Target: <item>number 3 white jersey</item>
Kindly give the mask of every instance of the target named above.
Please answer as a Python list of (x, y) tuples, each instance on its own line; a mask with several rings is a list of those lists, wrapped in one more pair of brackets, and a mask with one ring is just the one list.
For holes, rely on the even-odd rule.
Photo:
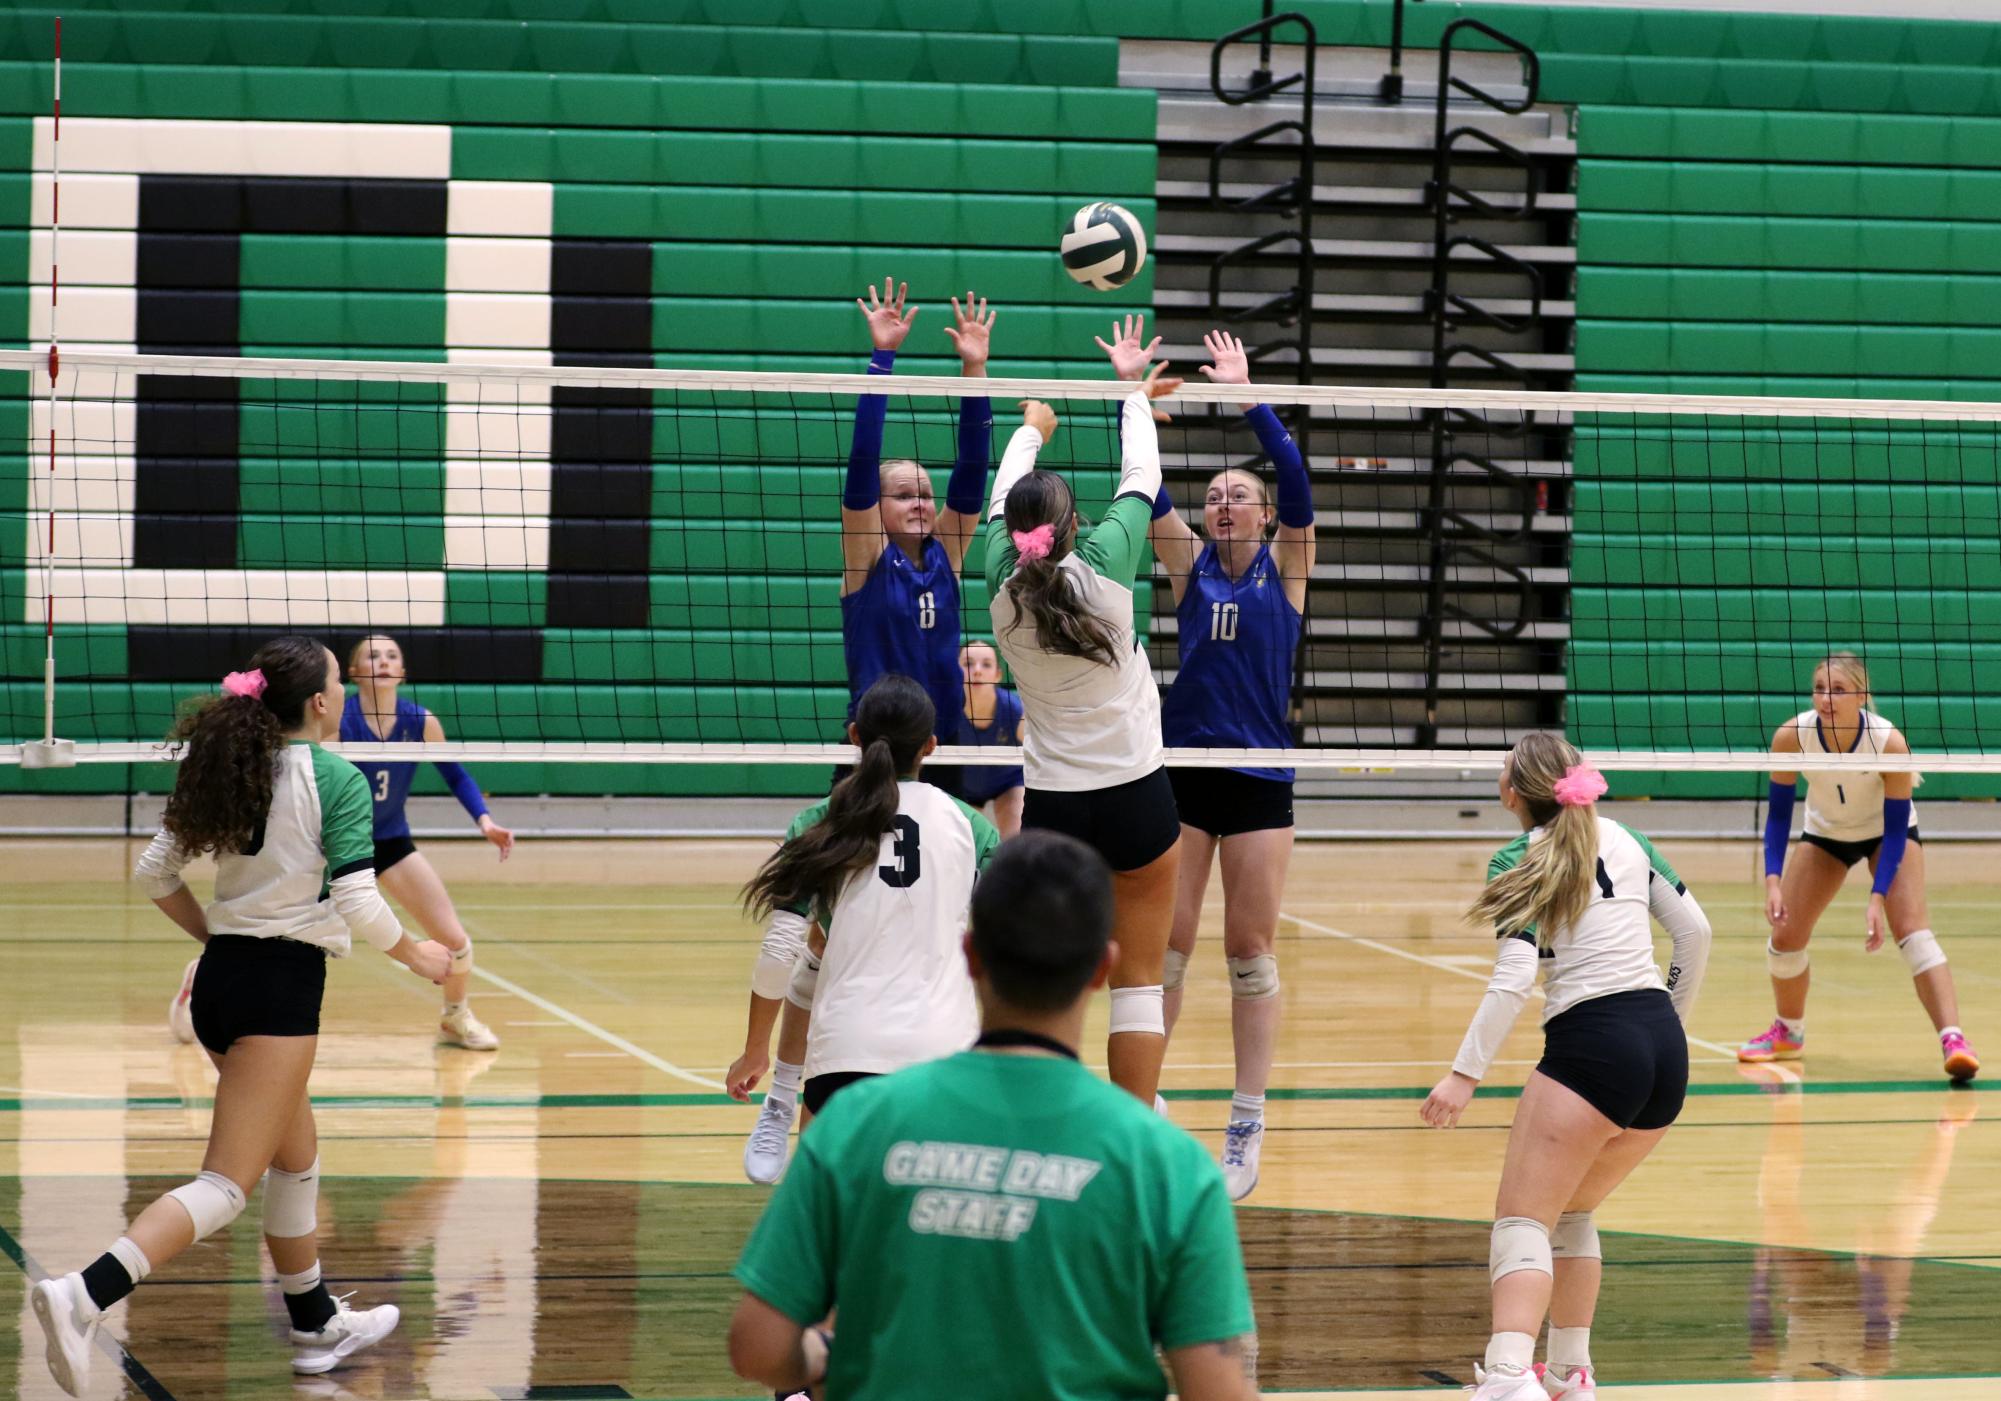
[[(847, 883), (823, 923), (828, 941), (814, 996), (805, 1075), (888, 1072), (967, 1049), (979, 1033), (977, 1006), (962, 948), (974, 883), (1000, 841), (993, 826), (967, 806), (924, 781), (901, 781), (898, 814), (882, 839), (877, 862)], [(824, 801), (799, 815), (788, 837), (813, 824), (826, 810)]]
[[(1866, 841), (1882, 838), (1884, 787), (1880, 773), (1849, 771), (1835, 773), (1805, 772), (1807, 787), (1805, 832), (1837, 841)], [(1884, 718), (1864, 710), (1860, 712), (1861, 727), (1852, 746), (1845, 750), (1833, 749), (1815, 711), (1803, 712), (1792, 721), (1803, 754), (1816, 755), (1833, 753), (1882, 754), (1896, 728)], [(1910, 822), (1916, 826), (1915, 807)]]

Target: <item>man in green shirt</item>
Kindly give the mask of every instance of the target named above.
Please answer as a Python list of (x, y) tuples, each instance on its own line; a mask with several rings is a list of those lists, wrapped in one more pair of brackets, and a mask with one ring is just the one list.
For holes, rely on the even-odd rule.
[[(730, 1361), (741, 1376), (787, 1391), (816, 1386), (826, 1401), (977, 1398), (1011, 1401), (1159, 1401), (1169, 1390), (1154, 1351), (1163, 1349), (1181, 1401), (1247, 1401), (1256, 1394), (1247, 1375), (1252, 1314), (1235, 1225), (1219, 1169), (1195, 1140), (1077, 1062), (1086, 1005), (1114, 966), (1110, 869), (1084, 844), (1050, 831), (1027, 831), (1002, 846), (975, 889), (966, 952), (981, 1007), (983, 1034), (974, 1050), (848, 1087), (813, 1124), (745, 1248), (734, 1273), (747, 1290), (730, 1328)], [(814, 1327), (839, 1306), (838, 1340)]]

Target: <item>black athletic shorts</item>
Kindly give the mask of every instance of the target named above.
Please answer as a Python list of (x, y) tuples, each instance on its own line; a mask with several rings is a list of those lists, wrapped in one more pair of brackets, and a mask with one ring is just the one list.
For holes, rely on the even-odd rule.
[(378, 840), (374, 844), (374, 871), (379, 875), (416, 852), (417, 848), (413, 839), (407, 835)]
[(1219, 839), (1254, 831), (1290, 828), (1294, 826), (1293, 785), (1290, 781), (1263, 778), (1227, 769), (1181, 768), (1169, 770), (1180, 822)]
[(1589, 999), (1555, 1017), (1545, 1025), (1545, 1050), (1536, 1070), (1577, 1093), (1620, 1128), (1659, 1129), (1676, 1121), (1686, 1096), (1689, 1068), (1686, 1036), (1666, 991), (1647, 988)]
[(1165, 769), (1158, 769), (1143, 778), (1104, 789), (1077, 792), (1042, 790), (1026, 787), (1021, 827), (1049, 829), (1074, 837), (1099, 852), (1115, 872), (1136, 870), (1149, 864), (1167, 852), (1179, 838), (1180, 824), (1173, 785)]
[[(1800, 840), (1830, 854), (1849, 868), (1875, 855), (1881, 844), (1882, 838), (1878, 837), (1857, 841), (1843, 841), (1811, 833), (1803, 833)], [(1907, 839), (1908, 844), (1922, 844), (1918, 829), (1914, 826), (1908, 830)]]
[(217, 935), (208, 939), (197, 967), (191, 1000), (192, 1021), (199, 1042), (211, 1052), (224, 1055), (238, 1038), (249, 1036), (317, 1036), (326, 974), (327, 952), (320, 947), (291, 939)]
[(807, 1111), (817, 1117), (831, 1098), (841, 1090), (857, 1082), (878, 1077), (872, 1072), (831, 1072), (807, 1078), (802, 1085), (802, 1098)]

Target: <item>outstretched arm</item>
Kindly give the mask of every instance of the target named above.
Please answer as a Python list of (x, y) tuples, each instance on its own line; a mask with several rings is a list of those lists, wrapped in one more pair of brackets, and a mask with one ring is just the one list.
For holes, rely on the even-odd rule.
[(1058, 420), (1052, 409), (1041, 401), (1025, 400), (1021, 402), (1024, 422), (1013, 433), (994, 481), (992, 500), (988, 511), (985, 571), (990, 592), (997, 591), (1013, 571), (1017, 553), (1003, 520), (1007, 499), (1012, 488), (1035, 467), (1040, 452), (1056, 431)]
[(1432, 1091), (1419, 1112), (1427, 1124), (1444, 1129), (1455, 1126), (1479, 1081), (1485, 1077), (1533, 988), (1538, 965), (1538, 946), (1532, 934), (1502, 935), (1492, 976), (1447, 1076)]
[[(882, 440), (887, 408), (887, 396), (868, 394), (858, 397), (848, 471), (842, 501), (843, 597), (861, 588), (882, 553), (885, 539), (879, 508)], [(868, 302), (856, 299), (865, 316), (873, 347), (868, 374), (891, 374), (896, 351), (906, 337), (919, 308), (904, 310), (907, 286), (886, 278), (880, 293), (871, 285)]]
[[(500, 860), (505, 861), (511, 853), (514, 840), (512, 831), (498, 824), (492, 817), (478, 784), (463, 765), (450, 761), (440, 761), (435, 766), (454, 796), (479, 828), (484, 838), (500, 849)], [(423, 738), (426, 743), (441, 743), (447, 738), (438, 717), (426, 711)]]
[[(961, 399), (957, 451), (953, 470), (948, 480), (945, 507), (938, 516), (938, 536), (955, 571), (959, 569), (979, 523), (991, 453), (992, 411), (990, 398), (979, 394)], [(987, 370), (994, 313), (969, 290), (963, 310), (957, 298), (951, 298), (955, 325), (945, 329), (959, 354), (964, 378), (983, 378)]]
[[(1258, 403), (1240, 404), (1275, 472), (1278, 528), (1271, 545), (1288, 598), (1296, 610), (1303, 610), (1317, 546), (1311, 488), (1307, 470), (1296, 443), (1270, 406)], [(1213, 383), (1250, 384), (1248, 358), (1240, 338), (1218, 329), (1203, 337), (1214, 363), (1199, 368)]]

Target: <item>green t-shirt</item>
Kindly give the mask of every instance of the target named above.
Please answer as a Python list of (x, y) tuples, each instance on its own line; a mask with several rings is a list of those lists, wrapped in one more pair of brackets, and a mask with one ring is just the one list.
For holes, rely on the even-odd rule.
[(748, 1291), (803, 1326), (817, 1323), (839, 1304), (825, 1395), (829, 1401), (938, 1401), (978, 1378), (981, 1395), (1053, 1401), (1160, 1401), (1168, 1385), (1154, 1353), (1247, 1335), (1254, 1324), (1239, 1243), (1221, 1173), (1197, 1140), (1068, 1058), (972, 1051), (850, 1086), (813, 1122), (737, 1263), (736, 1275)]

